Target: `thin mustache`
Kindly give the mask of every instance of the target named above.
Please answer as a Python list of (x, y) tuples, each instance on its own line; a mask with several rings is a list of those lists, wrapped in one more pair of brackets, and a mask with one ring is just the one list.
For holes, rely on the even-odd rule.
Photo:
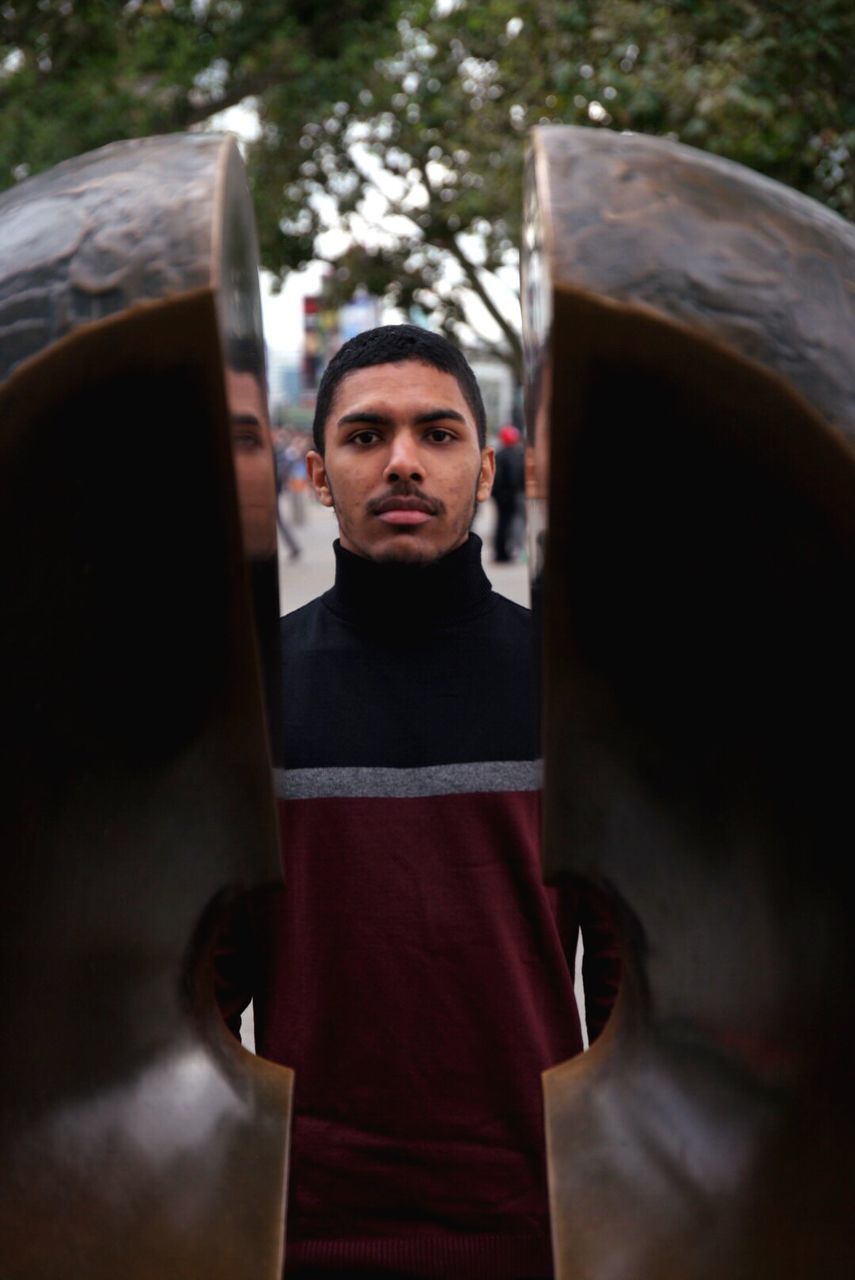
[(396, 498), (414, 498), (425, 504), (426, 508), (434, 515), (441, 515), (445, 510), (445, 505), (440, 499), (429, 496), (416, 486), (406, 483), (400, 483), (393, 486), (384, 494), (367, 502), (366, 507), (369, 514), (377, 514), (383, 505)]

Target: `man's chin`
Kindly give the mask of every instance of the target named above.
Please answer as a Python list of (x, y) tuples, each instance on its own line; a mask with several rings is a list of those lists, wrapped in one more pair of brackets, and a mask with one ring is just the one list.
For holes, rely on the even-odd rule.
[(392, 564), (429, 565), (444, 557), (467, 541), (471, 531), (471, 525), (453, 531), (448, 529), (441, 530), (424, 526), (405, 526), (385, 530), (383, 536), (368, 537), (354, 537), (351, 529), (343, 528), (339, 525), (339, 535), (341, 544), (345, 549), (377, 563)]
[(414, 540), (406, 541), (402, 539), (389, 546), (379, 547), (369, 552), (369, 556), (375, 563), (394, 564), (424, 565), (433, 563), (447, 554), (450, 548), (439, 548), (415, 544)]
[(431, 564), (444, 557), (459, 545), (459, 541), (453, 540), (439, 544), (419, 536), (414, 529), (412, 533), (399, 532), (393, 537), (381, 540), (364, 549), (362, 553), (376, 563), (411, 565), (415, 566)]

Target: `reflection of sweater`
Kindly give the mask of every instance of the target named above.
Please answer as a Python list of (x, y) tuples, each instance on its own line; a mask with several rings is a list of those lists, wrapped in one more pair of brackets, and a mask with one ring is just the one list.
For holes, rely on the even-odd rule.
[[(282, 899), (265, 905), (272, 946), (256, 977), (255, 1020), (258, 1052), (297, 1070), (286, 1274), (340, 1276), (351, 1266), (428, 1277), (538, 1277), (551, 1275), (541, 1116), (541, 1072), (582, 1048), (571, 970), (583, 896), (544, 889), (538, 863), (540, 760), (530, 613), (493, 593), (480, 565), (480, 542), (473, 534), (468, 544), (428, 568), (378, 565), (337, 548), (337, 585), (319, 599), (283, 619), (286, 770), (276, 773), (287, 883)], [(591, 916), (585, 960), (602, 969), (602, 991), (589, 994), (589, 1018), (604, 1020), (614, 962), (608, 934)]]

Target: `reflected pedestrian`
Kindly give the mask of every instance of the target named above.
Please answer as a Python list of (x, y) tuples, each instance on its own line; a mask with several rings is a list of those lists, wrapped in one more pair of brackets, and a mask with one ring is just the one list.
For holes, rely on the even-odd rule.
[(515, 560), (523, 544), (525, 475), (524, 452), (519, 430), (514, 426), (509, 424), (502, 427), (498, 434), (500, 445), (496, 455), (496, 472), (492, 495), (496, 508), (496, 523), (494, 537), (494, 562), (509, 562)]

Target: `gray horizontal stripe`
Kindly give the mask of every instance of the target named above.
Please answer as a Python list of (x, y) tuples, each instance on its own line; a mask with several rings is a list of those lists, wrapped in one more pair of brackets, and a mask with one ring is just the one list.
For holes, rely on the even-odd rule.
[(275, 792), (280, 799), (301, 799), (343, 797), (396, 798), (475, 793), (538, 790), (543, 784), (543, 760), (481, 762), (408, 768), (370, 767), (345, 767), (274, 771)]

